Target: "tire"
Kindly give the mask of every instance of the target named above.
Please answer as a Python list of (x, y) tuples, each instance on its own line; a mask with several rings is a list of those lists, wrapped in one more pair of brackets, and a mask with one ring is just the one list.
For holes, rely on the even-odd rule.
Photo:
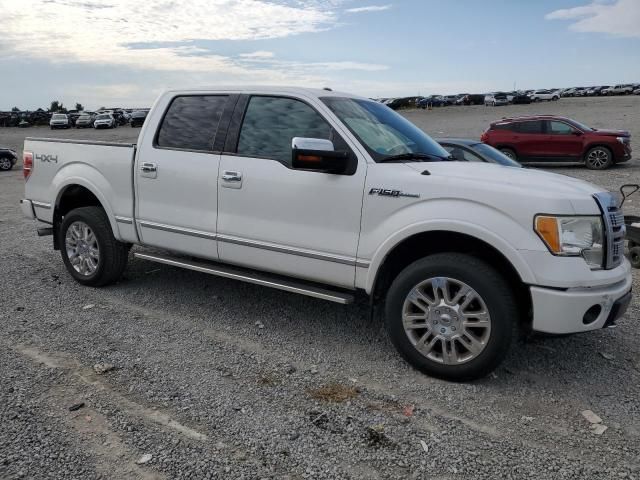
[(552, 96), (552, 101), (558, 101), (559, 99), (559, 97), (555, 96), (553, 98)]
[(7, 171), (11, 170), (14, 164), (11, 157), (5, 156), (1, 157), (0, 158), (0, 171)]
[(588, 150), (584, 157), (585, 165), (588, 169), (595, 170), (604, 170), (610, 167), (613, 163), (613, 156), (611, 151), (609, 148), (602, 146), (597, 146)]
[[(71, 211), (65, 216), (58, 232), (58, 240), (63, 261), (71, 276), (79, 283), (83, 285), (97, 287), (108, 285), (114, 283), (120, 278), (126, 267), (128, 258), (128, 246), (114, 238), (107, 215), (101, 207), (80, 207)], [(75, 242), (75, 248), (81, 249), (81, 263), (74, 266), (68, 255), (73, 251)], [(97, 255), (91, 253), (91, 250), (97, 250)], [(84, 227), (88, 227), (88, 234)]]
[[(399, 352), (412, 366), (431, 376), (453, 381), (468, 381), (484, 377), (496, 368), (508, 353), (519, 318), (515, 297), (506, 280), (490, 265), (472, 256), (458, 253), (441, 253), (423, 258), (406, 267), (394, 280), (387, 293), (385, 309), (385, 326), (391, 341)], [(405, 329), (404, 321), (405, 315), (417, 315), (424, 313), (425, 319), (411, 319), (411, 328)], [(488, 312), (484, 318), (473, 317), (473, 312), (477, 309)], [(470, 288), (474, 296), (460, 294), (461, 288)], [(463, 325), (463, 311), (470, 308), (474, 311), (467, 311), (467, 326)], [(443, 285), (447, 285), (448, 297), (444, 294)], [(416, 344), (422, 344), (424, 353), (419, 350)], [(478, 326), (469, 328), (470, 323)]]
[(630, 252), (630, 257), (631, 265), (635, 268), (640, 268), (640, 246), (636, 246), (631, 248), (630, 247), (629, 254)]
[(494, 100), (492, 103), (493, 108), (494, 107), (496, 106), (496, 102)]
[(509, 148), (499, 148), (499, 151), (505, 155), (513, 160), (517, 161), (518, 160), (516, 152), (513, 149)]

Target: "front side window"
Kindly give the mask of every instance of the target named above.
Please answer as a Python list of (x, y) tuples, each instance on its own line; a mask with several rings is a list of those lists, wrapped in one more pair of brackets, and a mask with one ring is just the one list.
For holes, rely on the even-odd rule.
[(165, 115), (157, 135), (156, 143), (158, 147), (203, 151), (212, 151), (217, 128), (228, 97), (223, 95), (196, 95), (192, 96), (180, 96), (173, 99)]
[(519, 122), (517, 125), (517, 131), (521, 133), (528, 134), (540, 134), (543, 130), (542, 121), (537, 120), (533, 121), (529, 121)]
[(556, 121), (551, 121), (548, 123), (549, 133), (553, 135), (571, 135), (574, 131), (572, 127), (564, 122)]
[(355, 135), (376, 162), (383, 162), (388, 158), (400, 155), (419, 154), (431, 156), (434, 161), (449, 160), (449, 153), (420, 129), (400, 115), (386, 106), (376, 102), (364, 99), (335, 97), (320, 98), (350, 131)]
[(250, 157), (274, 159), (290, 167), (292, 158), (292, 138), (297, 137), (314, 138), (332, 140), (332, 128), (323, 117), (310, 106), (299, 100), (289, 98), (262, 96), (253, 96), (250, 100), (246, 111), (238, 142), (237, 151), (238, 155)]

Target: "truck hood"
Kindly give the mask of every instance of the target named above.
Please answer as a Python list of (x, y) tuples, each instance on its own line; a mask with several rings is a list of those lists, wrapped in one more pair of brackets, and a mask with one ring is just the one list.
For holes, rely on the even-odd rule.
[(501, 193), (504, 202), (528, 202), (537, 203), (541, 206), (548, 201), (569, 202), (575, 214), (599, 214), (593, 195), (606, 190), (590, 183), (563, 175), (533, 169), (508, 167), (495, 164), (451, 161), (452, 162), (413, 162), (404, 164), (410, 168), (421, 173), (428, 170), (430, 176), (442, 177), (451, 185), (452, 191), (473, 190), (479, 189)]

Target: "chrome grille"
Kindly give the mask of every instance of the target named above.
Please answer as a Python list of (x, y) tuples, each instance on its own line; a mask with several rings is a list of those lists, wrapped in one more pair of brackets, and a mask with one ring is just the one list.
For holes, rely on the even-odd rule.
[(623, 214), (614, 195), (608, 192), (603, 192), (593, 195), (602, 212), (604, 221), (606, 246), (605, 255), (605, 269), (612, 269), (618, 266), (622, 263), (624, 254), (624, 240), (626, 232)]

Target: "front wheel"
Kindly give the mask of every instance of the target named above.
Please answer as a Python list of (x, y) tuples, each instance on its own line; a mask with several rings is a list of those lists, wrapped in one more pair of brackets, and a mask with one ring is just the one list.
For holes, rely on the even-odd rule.
[(418, 370), (435, 377), (456, 381), (474, 380), (485, 376), (499, 365), (509, 350), (514, 330), (518, 323), (518, 311), (512, 291), (503, 277), (492, 267), (483, 261), (469, 255), (457, 253), (442, 253), (423, 258), (406, 267), (395, 279), (387, 293), (385, 312), (386, 328), (391, 340), (401, 355)]
[(631, 265), (635, 268), (640, 268), (640, 246), (636, 246), (629, 249)]
[(597, 170), (603, 170), (609, 168), (613, 163), (613, 159), (611, 151), (605, 147), (598, 146), (590, 149), (585, 156), (585, 164), (588, 169)]
[(71, 211), (66, 215), (58, 232), (58, 239), (63, 261), (67, 269), (76, 281), (84, 285), (97, 287), (114, 283), (120, 278), (126, 267), (129, 249), (127, 245), (114, 238), (107, 215), (101, 207), (81, 207)]

